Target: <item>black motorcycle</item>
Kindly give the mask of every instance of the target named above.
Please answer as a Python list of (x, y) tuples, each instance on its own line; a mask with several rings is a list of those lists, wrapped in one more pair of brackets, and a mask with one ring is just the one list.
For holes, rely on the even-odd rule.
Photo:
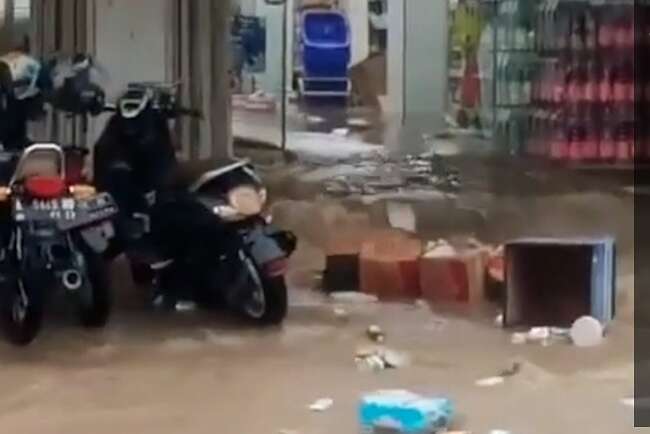
[(104, 92), (90, 80), (92, 61), (88, 56), (80, 55), (59, 65), (58, 86), (54, 86), (56, 60), (44, 65), (23, 53), (11, 53), (0, 58), (0, 143), (3, 149), (0, 153), (0, 319), (9, 340), (16, 345), (27, 345), (38, 335), (49, 298), (61, 291), (71, 298), (77, 307), (82, 325), (93, 328), (104, 326), (112, 307), (103, 253), (115, 231), (110, 219), (118, 212), (115, 204), (109, 194), (99, 194), (80, 176), (85, 152), (79, 152), (79, 147), (64, 147), (51, 143), (32, 144), (27, 135), (27, 122), (42, 117), (44, 104), (48, 103), (56, 110), (72, 116), (82, 116), (86, 121), (89, 114), (98, 114), (104, 107)]
[(295, 249), (296, 240), (293, 234), (274, 228), (263, 215), (268, 192), (248, 161), (227, 161), (195, 178), (179, 176), (182, 170), (175, 156), (168, 122), (183, 115), (200, 116), (196, 112), (181, 108), (176, 100), (173, 86), (154, 83), (131, 84), (113, 109), (115, 113), (95, 148), (95, 181), (98, 187), (111, 193), (124, 213), (117, 226), (120, 234), (112, 250), (112, 256), (125, 251), (130, 260), (134, 279), (138, 284), (153, 284), (156, 293), (169, 308), (181, 301), (192, 301), (207, 306), (223, 304), (260, 324), (280, 324), (286, 316), (288, 304), (285, 277), (289, 257)]
[(104, 326), (109, 316), (111, 305), (109, 282), (102, 254), (114, 232), (111, 220), (118, 210), (109, 194), (97, 194), (92, 187), (85, 185), (68, 185), (65, 176), (65, 158), (61, 148), (54, 144), (35, 144), (23, 151), (9, 185), (0, 189), (0, 202), (4, 220), (11, 223), (2, 229), (4, 244), (0, 252), (0, 317), (9, 340), (16, 345), (28, 345), (37, 335), (41, 328), (44, 311), (49, 297), (61, 290), (75, 300), (82, 326), (92, 328)]

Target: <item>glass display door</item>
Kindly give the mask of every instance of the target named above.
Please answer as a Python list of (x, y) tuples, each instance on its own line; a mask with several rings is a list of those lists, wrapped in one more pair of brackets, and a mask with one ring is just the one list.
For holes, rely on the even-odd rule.
[(282, 0), (233, 0), (230, 21), (232, 56), (231, 73), (233, 136), (240, 142), (262, 143), (283, 148), (285, 141), (285, 114), (287, 79), (287, 67), (286, 63), (287, 41), (286, 27), (288, 2)]

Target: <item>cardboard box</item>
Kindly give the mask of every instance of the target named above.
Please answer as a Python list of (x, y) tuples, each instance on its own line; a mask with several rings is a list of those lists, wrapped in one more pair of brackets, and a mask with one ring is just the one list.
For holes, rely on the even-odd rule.
[(329, 293), (342, 292), (359, 291), (360, 286), (359, 271), (360, 263), (359, 253), (352, 254), (330, 255), (326, 257), (326, 268), (323, 277), (323, 286), (325, 291)]
[(362, 246), (360, 260), (360, 284), (362, 292), (375, 295), (384, 300), (403, 300), (420, 298), (421, 294), (419, 274), (419, 259), (422, 253), (422, 243), (418, 240), (412, 238), (400, 231), (382, 231), (374, 234), (372, 238), (365, 241)]
[(419, 262), (420, 268), (420, 282), (423, 298), (432, 302), (445, 302), (476, 303), (483, 300), (485, 293), (485, 269), (488, 255), (484, 249), (475, 249), (458, 253), (454, 255), (437, 257), (422, 257)]

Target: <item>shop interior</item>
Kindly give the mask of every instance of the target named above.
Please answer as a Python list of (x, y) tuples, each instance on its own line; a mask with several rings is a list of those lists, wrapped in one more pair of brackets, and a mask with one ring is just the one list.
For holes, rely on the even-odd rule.
[[(580, 166), (630, 167), (634, 157), (648, 155), (641, 140), (634, 144), (634, 108), (643, 105), (634, 78), (633, 50), (635, 46), (632, 2), (607, 3), (506, 0), (501, 1), (451, 0), (443, 2), (444, 15), (419, 1), (289, 1), (277, 6), (264, 1), (241, 0), (232, 8), (234, 136), (286, 146), (287, 133), (305, 132), (340, 133), (374, 144), (389, 145), (394, 142), (417, 141), (424, 135), (439, 135), (443, 130), (456, 133), (461, 150), (477, 150)], [(340, 19), (340, 34), (327, 36), (327, 44), (343, 44), (331, 54), (345, 64), (328, 81), (319, 76), (330, 72), (310, 69), (309, 60), (324, 55), (317, 43), (312, 47), (309, 33), (335, 27)], [(434, 15), (446, 31), (442, 37), (435, 34), (437, 26), (421, 27), (416, 39), (409, 32), (419, 18)], [(319, 14), (326, 18), (318, 21), (304, 18)]]

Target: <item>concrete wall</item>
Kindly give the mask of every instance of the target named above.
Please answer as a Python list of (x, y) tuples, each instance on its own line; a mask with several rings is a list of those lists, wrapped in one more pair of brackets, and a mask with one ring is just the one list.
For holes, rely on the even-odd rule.
[(168, 50), (165, 34), (169, 31), (166, 17), (168, 0), (96, 0), (95, 17), (95, 55), (108, 69), (111, 79), (108, 95), (115, 98), (130, 81), (163, 81), (169, 79)]
[(447, 0), (407, 0), (406, 5), (406, 25), (405, 74), (405, 111), (406, 117), (432, 116), (438, 119), (442, 119), (446, 104), (448, 51), (447, 47), (448, 31), (448, 17)]
[[(128, 83), (134, 81), (182, 81), (184, 88), (184, 103), (202, 110), (204, 117), (201, 121), (184, 119), (180, 144), (185, 156), (202, 159), (231, 155), (230, 94), (228, 74), (230, 50), (227, 21), (230, 14), (230, 3), (225, 0), (214, 1), (197, 0), (93, 0), (93, 7), (89, 19), (95, 25), (90, 31), (96, 58), (107, 67), (111, 79), (107, 91), (109, 99), (114, 99), (123, 91)], [(105, 118), (96, 121), (92, 132), (95, 138), (100, 134)], [(183, 25), (178, 28), (179, 14), (182, 18)], [(187, 41), (194, 41), (188, 46)]]
[(386, 108), (389, 142), (399, 143), (405, 141), (419, 140), (422, 134), (435, 132), (444, 125), (447, 101), (448, 33), (448, 5), (446, 0), (390, 0), (388, 4), (388, 103)]
[(404, 73), (405, 27), (405, 0), (391, 0), (388, 4), (388, 25), (387, 58), (387, 81), (388, 103), (386, 110), (389, 115), (396, 115), (401, 119), (404, 109), (404, 82), (405, 78)]
[(348, 17), (352, 31), (351, 33), (352, 41), (352, 65), (355, 65), (367, 59), (370, 50), (369, 43), (369, 17), (368, 2), (365, 0), (341, 0), (340, 5), (341, 9), (345, 11)]

